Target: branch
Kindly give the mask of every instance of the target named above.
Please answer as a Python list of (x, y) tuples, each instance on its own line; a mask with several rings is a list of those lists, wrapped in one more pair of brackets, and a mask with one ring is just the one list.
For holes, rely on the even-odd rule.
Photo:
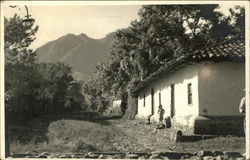
[(196, 21), (196, 22), (194, 26), (194, 30), (193, 32), (195, 35), (195, 32), (197, 28), (198, 23), (200, 19), (200, 17), (199, 16), (197, 20)]

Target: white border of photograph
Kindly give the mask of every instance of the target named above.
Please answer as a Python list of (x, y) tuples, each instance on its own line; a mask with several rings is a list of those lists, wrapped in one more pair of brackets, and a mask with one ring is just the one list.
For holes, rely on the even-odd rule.
[[(4, 42), (4, 23), (3, 25), (4, 19), (4, 9), (3, 9), (5, 5), (11, 5), (44, 6), (67, 6), (96, 5), (137, 5), (164, 4), (226, 4), (224, 5), (235, 3), (233, 4), (245, 6), (246, 16), (245, 18), (246, 22), (245, 41), (246, 61), (245, 65), (246, 69), (246, 106), (246, 119), (247, 123), (246, 132), (246, 157), (250, 159), (250, 117), (249, 100), (250, 96), (249, 87), (250, 86), (249, 79), (250, 79), (249, 72), (250, 65), (249, 58), (249, 28), (250, 30), (249, 21), (249, 5), (250, 5), (249, 1), (1, 1), (1, 41), (0, 45), (1, 49), (0, 62), (0, 70), (1, 76), (0, 74), (1, 80), (0, 87), (1, 117), (1, 126), (0, 130), (1, 134), (1, 159), (5, 159), (5, 153), (4, 155), (5, 150), (4, 123), (4, 70), (4, 46), (3, 48)], [(20, 159), (26, 159), (24, 158), (17, 158)]]

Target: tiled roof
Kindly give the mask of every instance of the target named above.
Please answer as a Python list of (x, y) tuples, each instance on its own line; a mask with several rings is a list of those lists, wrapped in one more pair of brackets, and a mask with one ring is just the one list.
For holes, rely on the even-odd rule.
[(235, 38), (233, 39), (227, 40), (213, 46), (207, 47), (203, 49), (197, 50), (191, 53), (185, 54), (176, 59), (173, 60), (168, 62), (162, 67), (155, 72), (151, 74), (147, 77), (136, 87), (133, 90), (134, 93), (140, 90), (145, 87), (151, 82), (159, 79), (163, 76), (170, 73), (174, 72), (179, 69), (191, 64), (196, 63), (200, 63), (198, 62), (207, 60), (214, 61), (230, 61), (241, 60), (245, 60), (245, 40), (242, 38)]
[(235, 39), (228, 40), (214, 46), (205, 48), (205, 49), (195, 51), (193, 55), (193, 58), (198, 58), (198, 59), (218, 57), (231, 58), (240, 58), (245, 56), (245, 44), (244, 39), (238, 38), (233, 38)]

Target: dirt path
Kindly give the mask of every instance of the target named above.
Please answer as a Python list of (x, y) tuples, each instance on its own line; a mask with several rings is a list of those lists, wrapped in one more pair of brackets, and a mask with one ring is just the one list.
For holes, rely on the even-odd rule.
[(12, 154), (34, 153), (32, 152), (40, 153), (44, 152), (57, 153), (82, 152), (82, 153), (95, 151), (106, 152), (121, 152), (125, 153), (130, 152), (165, 152), (188, 153), (194, 153), (202, 150), (209, 151), (234, 151), (244, 153), (245, 147), (245, 138), (243, 137), (228, 136), (214, 137), (210, 139), (201, 140), (201, 139), (195, 141), (176, 143), (170, 140), (169, 136), (163, 136), (170, 131), (168, 129), (160, 130), (156, 130), (156, 126), (143, 124), (137, 122), (133, 120), (111, 119), (113, 120), (104, 119), (100, 119), (93, 121), (87, 121), (84, 119), (66, 119), (56, 120), (49, 123), (42, 119), (37, 122), (33, 122), (28, 125), (13, 126), (12, 131), (14, 135), (11, 142), (10, 146)]
[(112, 120), (109, 122), (111, 122), (113, 129), (116, 134), (112, 139), (112, 142), (118, 151), (125, 152), (166, 152), (171, 151), (183, 153), (192, 153), (197, 152), (201, 150), (218, 151), (236, 151), (244, 154), (245, 146), (245, 142), (244, 137), (228, 136), (220, 136), (209, 139), (202, 140), (198, 140), (194, 142), (186, 142), (176, 143), (172, 141), (167, 137), (164, 137), (161, 130), (155, 130), (155, 126), (143, 124), (139, 124), (134, 121)]

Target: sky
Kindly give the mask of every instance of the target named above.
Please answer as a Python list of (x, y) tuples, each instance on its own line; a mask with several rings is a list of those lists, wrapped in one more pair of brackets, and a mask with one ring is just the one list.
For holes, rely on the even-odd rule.
[[(88, 35), (89, 37), (97, 39), (105, 37), (108, 33), (116, 31), (118, 29), (125, 28), (129, 26), (131, 21), (138, 18), (138, 11), (141, 7), (141, 5), (82, 5), (78, 6), (74, 5), (60, 6), (32, 6), (28, 5), (28, 10), (32, 17), (36, 20), (35, 24), (39, 25), (39, 29), (36, 35), (36, 39), (30, 47), (33, 49), (35, 49), (41, 46), (50, 41), (55, 40), (60, 37), (69, 33), (77, 35), (84, 33)], [(4, 16), (9, 17), (16, 13), (22, 17), (26, 15), (26, 11), (24, 6), (19, 6), (12, 8), (5, 4), (4, 9)], [(220, 5), (220, 9), (225, 15), (229, 14), (228, 9), (234, 6), (234, 4), (225, 4)]]

